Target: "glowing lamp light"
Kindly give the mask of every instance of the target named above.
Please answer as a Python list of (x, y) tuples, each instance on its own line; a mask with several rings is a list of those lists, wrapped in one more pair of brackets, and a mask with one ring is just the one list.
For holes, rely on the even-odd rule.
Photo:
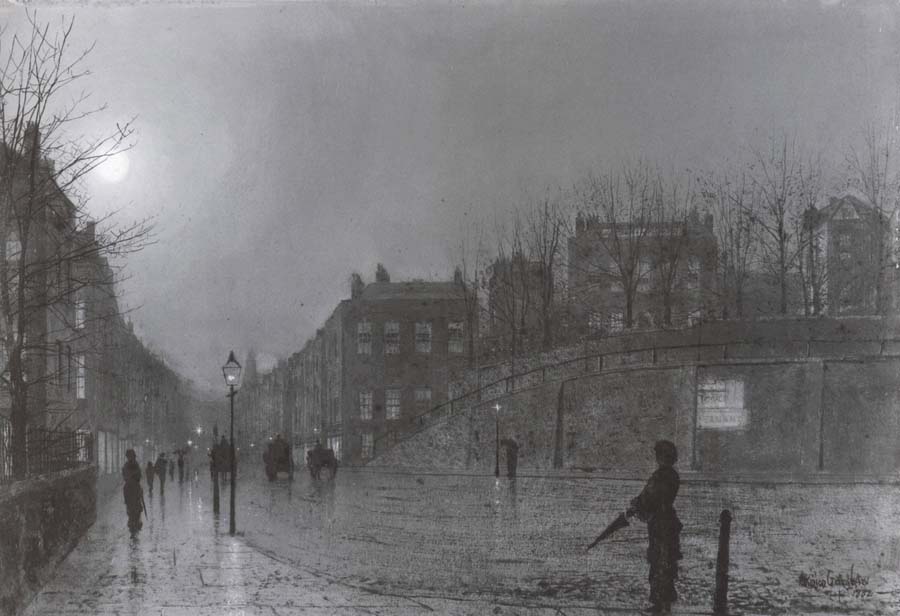
[(237, 387), (240, 385), (240, 381), (242, 369), (240, 364), (236, 359), (232, 350), (229, 355), (227, 362), (222, 369), (226, 384), (230, 387)]

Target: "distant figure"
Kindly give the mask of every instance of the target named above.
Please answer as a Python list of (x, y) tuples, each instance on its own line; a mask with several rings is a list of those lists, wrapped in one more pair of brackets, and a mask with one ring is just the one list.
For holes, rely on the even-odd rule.
[(231, 467), (230, 459), (231, 457), (230, 446), (224, 435), (223, 435), (217, 448), (216, 457), (216, 466), (221, 482), (225, 482), (228, 478)]
[(170, 459), (169, 458), (168, 464), (169, 479), (174, 480), (174, 475), (176, 463), (174, 458)]
[(155, 466), (156, 474), (159, 480), (160, 490), (160, 496), (164, 495), (164, 489), (168, 464), (167, 460), (164, 453), (160, 453), (157, 458)]
[(153, 487), (155, 471), (152, 461), (148, 461), (146, 467), (145, 471), (146, 481), (148, 485), (148, 493), (152, 498), (153, 491)]
[(179, 450), (177, 454), (177, 463), (179, 478), (179, 483), (183, 483), (184, 479), (184, 464), (185, 466), (184, 454), (182, 450)]
[(133, 449), (126, 450), (126, 461), (122, 469), (122, 473), (124, 481), (123, 493), (125, 502), (128, 519), (128, 527), (132, 534), (135, 533), (142, 528), (141, 515), (143, 508), (143, 492), (140, 484), (142, 475), (140, 464), (136, 460), (136, 455)]
[(682, 557), (680, 549), (680, 534), (682, 525), (673, 506), (680, 484), (679, 476), (673, 467), (677, 459), (677, 449), (672, 442), (666, 440), (656, 441), (654, 448), (658, 468), (651, 476), (641, 493), (632, 500), (626, 514), (629, 518), (634, 515), (647, 523), (649, 543), (647, 557), (650, 567), (649, 576), (651, 609), (653, 613), (666, 613), (670, 611), (672, 603), (678, 599), (674, 583), (678, 576), (678, 562)]
[(513, 479), (516, 477), (517, 465), (517, 461), (519, 446), (517, 442), (511, 438), (501, 440), (501, 444), (504, 445), (506, 452), (507, 473), (508, 478)]

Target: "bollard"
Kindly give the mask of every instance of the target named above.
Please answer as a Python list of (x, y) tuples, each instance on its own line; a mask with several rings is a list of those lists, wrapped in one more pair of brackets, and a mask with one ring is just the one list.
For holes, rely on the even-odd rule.
[(730, 527), (732, 520), (732, 515), (728, 509), (721, 511), (720, 518), (720, 523), (719, 542), (716, 569), (716, 581), (713, 610), (714, 614), (721, 615), (727, 614), (728, 573), (729, 567), (729, 555)]
[(211, 473), (213, 492), (213, 511), (214, 515), (218, 515), (220, 511), (219, 477), (217, 472), (214, 468)]

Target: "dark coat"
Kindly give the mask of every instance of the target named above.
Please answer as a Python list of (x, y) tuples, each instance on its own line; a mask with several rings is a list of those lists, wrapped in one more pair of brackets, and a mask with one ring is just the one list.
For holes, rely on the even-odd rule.
[(673, 505), (680, 486), (680, 481), (677, 471), (670, 466), (662, 465), (651, 476), (641, 493), (631, 501), (630, 511), (647, 523), (649, 543), (647, 553), (647, 559), (650, 565), (650, 600), (655, 605), (663, 605), (671, 603), (677, 599), (674, 583), (678, 576), (678, 560), (682, 558), (680, 547), (680, 533), (683, 528)]
[(142, 490), (140, 483), (142, 476), (141, 466), (135, 461), (127, 461), (123, 466), (122, 473), (125, 484), (123, 490), (125, 502), (130, 514), (132, 514), (135, 510), (140, 513)]

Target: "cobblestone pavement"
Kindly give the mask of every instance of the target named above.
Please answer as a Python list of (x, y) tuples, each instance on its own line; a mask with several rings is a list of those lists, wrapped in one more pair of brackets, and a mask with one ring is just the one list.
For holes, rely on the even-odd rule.
[[(151, 516), (135, 539), (125, 529), (124, 507), (117, 495), (102, 507), (96, 524), (29, 608), (28, 616), (56, 614), (567, 614), (634, 614), (646, 605), (645, 527), (635, 523), (588, 553), (583, 548), (640, 487), (640, 482), (524, 477), (513, 482), (486, 477), (378, 473), (343, 469), (334, 481), (313, 482), (305, 475), (269, 482), (254, 473), (238, 476), (238, 537), (228, 536), (228, 490), (222, 490), (222, 514), (217, 522), (211, 514), (209, 480), (167, 486), (165, 502), (157, 494), (147, 503)], [(900, 499), (889, 486), (766, 486), (687, 484), (676, 502), (684, 524), (682, 571), (675, 614), (708, 614), (712, 601), (718, 511), (726, 507), (734, 512), (730, 601), (733, 614), (894, 614), (900, 612)]]

